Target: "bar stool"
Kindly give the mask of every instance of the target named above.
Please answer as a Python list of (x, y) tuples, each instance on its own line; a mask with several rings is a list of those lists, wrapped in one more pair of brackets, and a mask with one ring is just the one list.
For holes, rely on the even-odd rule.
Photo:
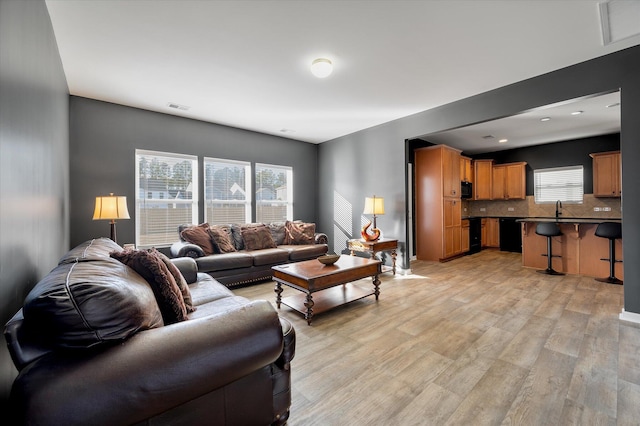
[(565, 274), (554, 270), (552, 267), (552, 257), (560, 257), (562, 256), (552, 254), (552, 237), (563, 235), (557, 223), (551, 222), (539, 222), (536, 227), (536, 234), (547, 237), (547, 253), (541, 256), (548, 256), (547, 269), (545, 270), (538, 270), (537, 272), (545, 274), (554, 275), (565, 275)]
[(611, 222), (602, 222), (597, 227), (595, 233), (596, 236), (609, 239), (609, 258), (603, 258), (600, 260), (609, 261), (610, 265), (610, 273), (608, 278), (596, 278), (596, 280), (602, 282), (622, 285), (624, 282), (615, 277), (615, 262), (622, 262), (622, 260), (615, 260), (615, 240), (622, 238), (621, 223)]

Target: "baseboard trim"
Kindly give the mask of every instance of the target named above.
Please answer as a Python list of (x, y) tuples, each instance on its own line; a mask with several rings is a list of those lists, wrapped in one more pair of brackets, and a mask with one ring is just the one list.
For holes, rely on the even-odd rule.
[(619, 316), (619, 319), (623, 321), (631, 322), (633, 323), (640, 324), (640, 314), (631, 312), (627, 312), (623, 309)]

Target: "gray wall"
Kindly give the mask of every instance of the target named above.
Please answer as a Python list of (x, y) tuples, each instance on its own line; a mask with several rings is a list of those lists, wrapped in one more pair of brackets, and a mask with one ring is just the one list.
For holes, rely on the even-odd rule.
[[(46, 6), (43, 1), (0, 0), (0, 307), (0, 322), (3, 326), (22, 305), (25, 296), (37, 281), (54, 267), (69, 245), (68, 206), (68, 90)], [(3, 407), (6, 403), (12, 381), (17, 373), (6, 348), (0, 351), (0, 400)], [(3, 336), (0, 346), (7, 348)]]
[[(317, 223), (317, 145), (159, 113), (73, 96), (70, 100), (70, 191), (71, 245), (74, 246), (86, 240), (99, 236), (109, 236), (109, 225), (107, 221), (92, 221), (95, 197), (113, 192), (118, 195), (126, 195), (131, 219), (117, 221), (118, 242), (122, 244), (135, 242), (135, 148), (195, 155), (199, 157), (202, 182), (202, 157), (211, 157), (289, 166), (293, 167), (294, 189), (294, 218)], [(201, 207), (200, 222), (205, 217)]]
[[(390, 201), (387, 214), (378, 220), (378, 227), (382, 229), (386, 236), (398, 238), (404, 247), (408, 233), (406, 215), (407, 203), (405, 186), (406, 139), (507, 116), (534, 108), (587, 95), (621, 90), (621, 146), (623, 169), (623, 245), (626, 259), (640, 259), (640, 186), (635, 184), (640, 181), (640, 99), (640, 46), (631, 48), (423, 112), (333, 140), (320, 145), (319, 155), (320, 189), (319, 197), (320, 226), (332, 232), (328, 238), (335, 242), (358, 234), (364, 197), (374, 193)], [(640, 262), (625, 262), (624, 302), (626, 311), (640, 314)], [(409, 268), (409, 254), (402, 249), (400, 263), (403, 268)]]

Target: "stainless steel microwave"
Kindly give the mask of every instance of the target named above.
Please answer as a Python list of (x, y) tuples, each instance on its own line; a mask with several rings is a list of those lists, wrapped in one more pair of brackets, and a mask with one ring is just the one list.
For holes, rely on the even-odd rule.
[(472, 183), (463, 181), (461, 183), (461, 198), (465, 199), (469, 199), (472, 198)]

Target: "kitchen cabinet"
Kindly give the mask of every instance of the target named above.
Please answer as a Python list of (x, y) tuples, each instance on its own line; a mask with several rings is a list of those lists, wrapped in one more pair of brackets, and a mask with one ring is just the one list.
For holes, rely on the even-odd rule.
[(470, 221), (467, 219), (463, 219), (461, 222), (461, 251), (466, 254), (470, 249)]
[(473, 160), (474, 186), (473, 185), (474, 194), (474, 200), (490, 200), (492, 196), (492, 166), (493, 160)]
[(487, 246), (487, 230), (486, 223), (487, 219), (482, 217), (481, 222), (481, 247), (483, 247), (483, 248)]
[(493, 247), (498, 248), (500, 247), (499, 224), (499, 218), (486, 218), (486, 247)]
[(492, 170), (492, 200), (499, 200), (526, 199), (526, 162), (519, 162), (497, 165), (493, 165)]
[(621, 191), (622, 187), (621, 178), (621, 156), (619, 151), (610, 152), (594, 153), (590, 154), (593, 164), (593, 195), (596, 197), (621, 197)]
[(462, 231), (461, 221), (462, 205), (460, 195), (460, 151), (443, 145), (415, 149), (415, 163), (416, 257), (421, 260), (444, 261), (462, 254)]
[(474, 180), (473, 175), (472, 159), (468, 157), (460, 156), (460, 177), (461, 181), (473, 183)]

